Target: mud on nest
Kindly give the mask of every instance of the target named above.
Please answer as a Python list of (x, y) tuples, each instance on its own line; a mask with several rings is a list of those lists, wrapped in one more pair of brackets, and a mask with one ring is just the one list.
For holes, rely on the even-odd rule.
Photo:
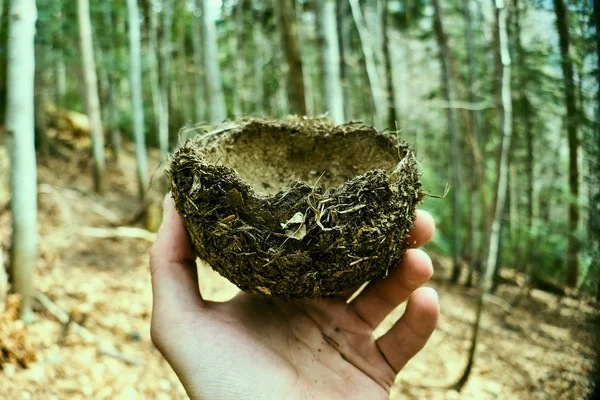
[(416, 208), (422, 196), (413, 150), (391, 135), (377, 132), (374, 128), (358, 123), (337, 126), (326, 120), (291, 119), (286, 121), (248, 119), (223, 127), (206, 135), (190, 139), (173, 156), (169, 172), (172, 195), (199, 257), (244, 291), (281, 297), (285, 299), (326, 297), (386, 275), (389, 268), (399, 261), (406, 249), (404, 241), (414, 221)]

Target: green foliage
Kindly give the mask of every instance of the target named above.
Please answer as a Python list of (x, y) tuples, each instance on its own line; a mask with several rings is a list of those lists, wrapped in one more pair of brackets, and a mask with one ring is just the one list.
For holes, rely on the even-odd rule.
[(388, 3), (389, 12), (392, 23), (398, 30), (405, 30), (419, 23), (419, 22), (425, 15), (425, 10), (428, 3), (424, 0), (390, 0)]

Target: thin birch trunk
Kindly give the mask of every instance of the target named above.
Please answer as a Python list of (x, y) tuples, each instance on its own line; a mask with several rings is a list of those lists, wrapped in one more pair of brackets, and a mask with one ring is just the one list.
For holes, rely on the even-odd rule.
[(113, 39), (113, 44), (108, 50), (109, 55), (108, 59), (111, 60), (107, 63), (106, 78), (106, 103), (106, 110), (107, 114), (106, 119), (108, 127), (110, 141), (110, 145), (112, 156), (114, 163), (118, 165), (121, 148), (121, 132), (118, 123), (118, 114), (116, 111), (116, 100), (115, 91), (116, 75), (115, 70), (117, 63), (115, 62), (117, 53), (115, 48), (119, 45), (117, 31), (115, 28), (112, 6), (104, 14), (104, 26), (110, 29), (110, 34)]
[[(193, 118), (192, 116), (194, 112), (191, 91), (191, 86), (189, 85), (189, 81), (187, 65), (187, 58), (185, 42), (186, 34), (186, 19), (181, 18), (178, 24), (177, 32), (178, 36), (177, 41), (178, 45), (177, 54), (178, 74), (177, 85), (178, 99), (175, 103), (179, 108), (179, 114), (184, 122), (177, 125), (182, 126), (189, 123)], [(179, 12), (183, 14), (185, 13), (185, 5), (183, 2)]]
[(142, 79), (141, 56), (141, 42), (139, 13), (137, 0), (127, 0), (129, 27), (130, 79), (131, 101), (132, 106), (134, 135), (136, 147), (136, 154), (139, 195), (143, 205), (146, 203), (146, 194), (148, 190), (148, 167), (146, 146), (144, 128), (144, 114), (142, 98)]
[(94, 185), (95, 191), (101, 194), (104, 192), (104, 176), (105, 168), (104, 137), (102, 125), (97, 79), (96, 67), (94, 57), (91, 21), (90, 20), (89, 0), (78, 0), (78, 16), (80, 40), (80, 50), (82, 58), (82, 63), (84, 86), (84, 92), (86, 111), (89, 118), (94, 164)]
[(325, 0), (317, 2), (316, 9), (316, 17), (317, 27), (319, 34), (319, 50), (321, 69), (321, 86), (325, 107), (330, 114), (333, 121), (339, 124), (344, 123), (343, 96), (340, 69), (340, 56), (338, 34), (335, 11), (335, 0)]
[(294, 4), (295, 0), (275, 0), (275, 6), (277, 11), (282, 44), (287, 65), (287, 88), (288, 104), (291, 112), (300, 115), (307, 115), (305, 89), (303, 67), (302, 63)]
[(340, 66), (340, 76), (343, 93), (343, 108), (346, 119), (351, 120), (353, 113), (352, 102), (352, 98), (349, 81), (349, 70), (347, 60), (347, 58), (351, 56), (350, 39), (350, 28), (346, 18), (349, 13), (348, 4), (347, 0), (336, 0), (336, 23), (338, 31), (338, 46), (340, 54), (339, 62)]
[(206, 101), (209, 107), (210, 119), (210, 123), (219, 123), (224, 121), (227, 117), (227, 112), (222, 83), (218, 54), (217, 35), (215, 23), (214, 7), (209, 0), (202, 0), (203, 25), (205, 75), (206, 77), (205, 83), (206, 89)]
[(35, 58), (34, 41), (37, 12), (34, 0), (11, 0), (9, 8), (9, 27), (7, 61), (7, 80), (6, 127), (10, 160), (10, 182), (12, 197), (11, 204), (12, 220), (12, 241), (10, 265), (10, 281), (15, 292), (21, 295), (20, 316), (23, 320), (30, 321), (33, 317), (32, 308), (33, 296), (33, 271), (36, 260), (37, 234), (37, 181), (34, 127), (34, 84)]
[(205, 96), (204, 75), (203, 58), (202, 35), (202, 13), (200, 7), (196, 6), (194, 10), (192, 24), (192, 38), (194, 66), (195, 117), (197, 122), (205, 121)]
[[(158, 41), (158, 31), (159, 15), (160, 6), (156, 0), (150, 0), (149, 21), (149, 27), (147, 49), (150, 86), (153, 107), (155, 136), (160, 146), (161, 142), (161, 111), (163, 106), (162, 101), (159, 74), (158, 56), (159, 52)], [(161, 147), (161, 156), (163, 151)]]
[[(597, 62), (596, 75), (597, 90), (596, 95), (596, 108), (595, 112), (596, 120), (595, 129), (596, 153), (596, 164), (594, 169), (596, 178), (595, 185), (596, 191), (593, 196), (592, 206), (590, 208), (590, 218), (593, 228), (593, 232), (598, 248), (600, 248), (600, 34), (598, 34), (600, 31), (600, 0), (594, 0), (593, 5), (593, 22), (597, 33), (595, 38)], [(596, 300), (600, 302), (600, 279), (597, 279), (597, 285)], [(598, 267), (600, 263), (600, 259), (596, 258), (593, 263)]]
[[(479, 252), (477, 246), (477, 235), (478, 217), (480, 214), (477, 201), (479, 189), (477, 171), (475, 163), (470, 163), (469, 220), (468, 249), (469, 259), (469, 270), (466, 285), (471, 287), (475, 270), (479, 265)], [(475, 84), (478, 78), (473, 36), (471, 9), (471, 0), (464, 0), (463, 4), (465, 23), (465, 34), (468, 63), (469, 100), (473, 105), (477, 100)], [(471, 116), (470, 120), (473, 137), (473, 142), (472, 146), (479, 152), (480, 120), (479, 122), (480, 113), (474, 109), (470, 111)]]
[(299, 12), (294, 12), (296, 20), (300, 53), (300, 62), (302, 66), (305, 99), (306, 115), (315, 116), (315, 110), (322, 109), (322, 99), (316, 95), (314, 88), (314, 82), (313, 78), (314, 64), (309, 52), (306, 51), (306, 47), (302, 47), (301, 43), (315, 41), (310, 37), (310, 33), (307, 25), (303, 19), (303, 11), (301, 5), (296, 4), (296, 0), (294, 0), (294, 4), (300, 8)]
[(374, 122), (375, 127), (379, 129), (383, 128), (386, 113), (385, 102), (377, 69), (374, 51), (375, 43), (367, 29), (358, 0), (349, 0), (350, 5), (354, 21), (358, 31), (363, 53), (365, 57), (365, 63), (369, 82), (371, 89), (371, 95), (373, 100), (373, 104), (375, 109)]
[(569, 13), (563, 0), (554, 0), (554, 4), (556, 16), (556, 22), (559, 38), (559, 44), (561, 55), (561, 64), (563, 75), (566, 115), (567, 135), (569, 151), (569, 189), (571, 198), (569, 202), (568, 220), (567, 277), (567, 285), (573, 287), (577, 285), (579, 275), (578, 246), (576, 234), (579, 226), (579, 208), (578, 204), (579, 194), (579, 168), (578, 164), (579, 142), (578, 136), (579, 122), (578, 110), (576, 99), (573, 67), (570, 52)]
[[(35, 133), (36, 150), (42, 158), (47, 158), (49, 154), (48, 129), (48, 123), (45, 108), (45, 104), (47, 103), (46, 90), (47, 92), (46, 84), (47, 80), (46, 75), (46, 71), (41, 68), (35, 68), (34, 96)], [(36, 61), (39, 65), (40, 63), (42, 52), (39, 45), (35, 45)]]
[(66, 68), (62, 52), (61, 51), (57, 58), (55, 69), (56, 67), (56, 82), (57, 104), (57, 108), (62, 105), (64, 97), (66, 94), (67, 89), (66, 80)]
[(159, 137), (160, 159), (162, 163), (166, 161), (169, 149), (169, 122), (170, 114), (169, 103), (170, 80), (172, 49), (172, 35), (173, 7), (171, 0), (162, 0), (162, 30), (163, 28), (162, 42), (160, 48), (160, 98), (161, 104), (159, 118)]
[(503, 0), (496, 0), (495, 4), (499, 13), (498, 22), (499, 39), (502, 70), (502, 105), (503, 113), (502, 140), (497, 188), (497, 193), (492, 224), (492, 229), (490, 237), (488, 256), (485, 267), (485, 273), (482, 283), (482, 289), (478, 302), (476, 319), (471, 340), (471, 346), (467, 365), (463, 374), (453, 388), (459, 392), (467, 382), (474, 363), (484, 305), (484, 298), (489, 292), (492, 286), (494, 268), (499, 252), (500, 233), (507, 191), (508, 172), (508, 162), (510, 154), (512, 130), (511, 64), (509, 48), (507, 25), (507, 8)]
[(264, 39), (261, 24), (253, 24), (253, 38), (255, 51), (254, 58), (254, 76), (255, 84), (254, 88), (255, 106), (255, 113), (258, 115), (265, 115), (264, 75), (263, 68), (264, 70)]
[(384, 64), (386, 103), (386, 120), (387, 128), (392, 130), (401, 129), (400, 122), (396, 117), (398, 107), (396, 99), (393, 81), (393, 76), (391, 54), (389, 32), (388, 0), (379, 0), (382, 37), (382, 48)]
[(439, 49), (439, 56), (441, 67), (441, 84), (444, 97), (446, 101), (449, 105), (446, 109), (446, 115), (449, 140), (451, 146), (452, 188), (452, 245), (453, 267), (450, 281), (456, 283), (460, 276), (461, 269), (459, 257), (461, 253), (459, 236), (460, 226), (459, 210), (460, 184), (459, 158), (457, 132), (457, 125), (455, 111), (453, 105), (454, 97), (450, 81), (450, 58), (448, 44), (448, 39), (443, 26), (441, 18), (441, 10), (438, 0), (432, 0), (434, 11), (434, 28)]
[(243, 32), (243, 21), (245, 1), (243, 0), (238, 0), (235, 9), (235, 25), (233, 38), (234, 42), (235, 55), (233, 65), (234, 69), (233, 74), (234, 81), (233, 90), (233, 109), (235, 117), (240, 117), (243, 113), (243, 106), (244, 102), (243, 95), (244, 91), (243, 68), (245, 64), (242, 40)]

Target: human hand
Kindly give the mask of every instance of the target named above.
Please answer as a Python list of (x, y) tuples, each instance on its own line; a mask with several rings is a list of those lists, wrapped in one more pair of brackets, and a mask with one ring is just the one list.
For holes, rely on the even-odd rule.
[[(419, 211), (409, 238), (412, 249), (407, 251), (399, 266), (391, 269), (386, 278), (370, 283), (352, 302), (346, 303), (351, 294), (322, 300), (302, 300), (286, 301), (240, 292), (234, 299), (223, 303), (211, 302), (203, 299), (199, 290), (195, 253), (172, 200), (169, 196), (165, 201), (164, 218), (150, 257), (153, 294), (153, 307), (151, 327), (152, 340), (177, 374), (191, 399), (387, 399), (396, 376), (409, 360), (422, 349), (435, 328), (439, 313), (438, 296), (432, 288), (420, 288), (433, 274), (431, 259), (423, 251), (415, 249), (430, 240), (436, 227), (429, 213)], [(375, 340), (372, 333), (388, 314), (408, 298), (408, 304), (405, 313), (390, 330)]]

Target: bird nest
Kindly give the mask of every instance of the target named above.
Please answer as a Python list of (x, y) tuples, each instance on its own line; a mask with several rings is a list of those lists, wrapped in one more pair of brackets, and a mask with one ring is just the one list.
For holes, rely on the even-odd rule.
[(286, 121), (249, 119), (224, 126), (208, 134), (190, 139), (173, 155), (169, 171), (172, 196), (199, 257), (244, 291), (284, 298), (320, 298), (333, 295), (386, 275), (389, 268), (398, 263), (406, 249), (405, 239), (415, 219), (416, 205), (423, 199), (413, 150), (390, 134), (378, 133), (374, 128), (358, 123), (350, 123), (337, 126), (324, 119), (291, 119)]

